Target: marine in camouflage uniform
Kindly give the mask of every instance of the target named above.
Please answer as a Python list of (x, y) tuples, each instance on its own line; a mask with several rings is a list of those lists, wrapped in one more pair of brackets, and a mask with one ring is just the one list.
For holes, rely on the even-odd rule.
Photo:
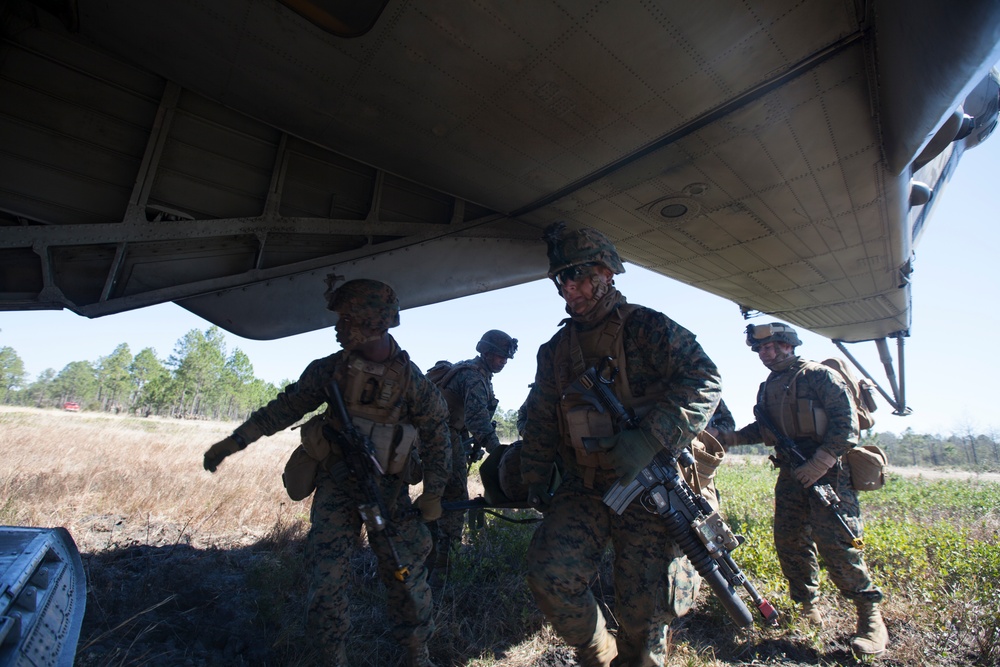
[[(378, 560), (378, 572), (387, 592), (388, 611), (394, 638), (409, 651), (409, 666), (431, 666), (426, 642), (433, 632), (432, 603), (424, 562), (432, 544), (425, 522), (441, 517), (440, 498), (450, 471), (446, 407), (437, 389), (422, 374), (386, 330), (399, 324), (398, 301), (390, 286), (373, 280), (352, 280), (333, 290), (333, 276), (328, 278), (328, 307), (338, 313), (337, 338), (344, 350), (309, 364), (299, 379), (204, 454), (204, 467), (213, 473), (224, 458), (260, 438), (283, 430), (331, 400), (328, 388), (336, 381), (355, 426), (367, 434), (367, 429), (418, 434), (425, 492), (414, 501), (419, 511), (413, 510), (405, 478), (408, 466), (395, 461), (377, 481), (387, 505), (389, 528), (369, 537), (369, 543)], [(329, 453), (319, 465), (306, 550), (310, 569), (307, 622), (310, 637), (320, 648), (324, 665), (348, 666), (344, 644), (351, 628), (346, 583), (350, 577), (349, 558), (361, 533), (362, 522), (357, 503), (347, 490), (354, 481), (335, 442), (328, 442), (314, 425), (326, 423), (334, 428), (340, 423), (336, 409), (328, 405), (325, 415), (311, 419), (303, 429), (303, 446), (309, 445), (307, 433), (318, 433)], [(400, 564), (410, 567), (410, 575), (403, 582), (394, 575), (397, 568), (388, 540), (397, 552)], [(395, 423), (378, 418), (385, 413), (395, 417)], [(377, 418), (365, 421), (362, 414)], [(413, 460), (401, 454), (407, 464)]]
[[(675, 549), (664, 520), (633, 502), (620, 517), (602, 502), (602, 495), (620, 479), (631, 479), (663, 448), (674, 450), (686, 446), (706, 426), (719, 398), (720, 379), (716, 368), (691, 333), (656, 310), (630, 305), (614, 286), (613, 275), (625, 271), (614, 247), (604, 235), (592, 229), (567, 232), (561, 223), (546, 229), (551, 276), (571, 315), (556, 334), (538, 350), (536, 378), (527, 400), (527, 415), (521, 460), (523, 482), (529, 487), (529, 499), (545, 514), (527, 552), (527, 580), (539, 607), (562, 638), (576, 648), (577, 659), (583, 666), (653, 666), (661, 634), (653, 622), (659, 585)], [(619, 370), (611, 387), (623, 404), (641, 416), (641, 428), (614, 434), (610, 424), (591, 422), (597, 414), (574, 396), (569, 386), (589, 367), (610, 356)], [(620, 625), (617, 640), (608, 633), (604, 618), (589, 587), (609, 542), (614, 548), (615, 616)], [(556, 460), (561, 458), (564, 480), (552, 497), (548, 495), (549, 475)], [(597, 437), (602, 453), (584, 452), (580, 437)]]
[[(490, 330), (483, 335), (475, 348), (480, 356), (454, 364), (444, 378), (440, 388), (448, 406), (450, 434), (452, 446), (451, 475), (444, 491), (443, 502), (456, 502), (469, 500), (467, 484), (470, 459), (462, 443), (472, 437), (474, 459), (481, 457), (483, 451), (492, 454), (500, 445), (492, 419), (498, 405), (492, 385), (492, 377), (503, 370), (508, 359), (512, 359), (517, 349), (517, 340), (502, 331)], [(451, 551), (461, 540), (464, 521), (464, 512), (449, 512), (431, 526), (434, 542), (430, 563), (433, 568), (447, 570)]]
[[(877, 605), (884, 597), (872, 582), (861, 551), (854, 546), (830, 507), (824, 507), (810, 487), (816, 484), (829, 484), (841, 499), (841, 514), (857, 536), (862, 536), (863, 527), (857, 493), (852, 486), (850, 471), (842, 455), (859, 443), (858, 414), (850, 390), (838, 372), (821, 364), (811, 364), (794, 354), (794, 348), (802, 343), (793, 328), (780, 323), (747, 328), (747, 343), (771, 372), (758, 391), (757, 404), (767, 413), (772, 423), (794, 441), (808, 461), (797, 468), (779, 457), (773, 457), (780, 469), (775, 488), (774, 540), (778, 558), (789, 585), (791, 599), (803, 605), (803, 616), (811, 623), (822, 626), (823, 620), (819, 607), (819, 568), (817, 553), (822, 556), (829, 576), (844, 596), (856, 603), (859, 617), (858, 629), (851, 646), (858, 654), (878, 654), (884, 651), (888, 636)], [(721, 435), (728, 446), (763, 443), (774, 446), (772, 435), (756, 421), (737, 431)]]

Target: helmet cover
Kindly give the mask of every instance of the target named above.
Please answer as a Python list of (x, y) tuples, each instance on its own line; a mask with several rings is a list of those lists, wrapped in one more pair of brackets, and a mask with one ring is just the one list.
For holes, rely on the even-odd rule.
[(400, 324), (398, 299), (392, 287), (382, 282), (370, 279), (357, 279), (346, 282), (328, 294), (328, 309), (339, 314), (347, 314), (363, 328), (371, 330), (384, 331)]
[(483, 334), (481, 340), (477, 343), (476, 350), (479, 354), (484, 354), (488, 353), (507, 358), (512, 359), (517, 349), (517, 339), (512, 338), (504, 332), (499, 330), (490, 330)]
[(614, 245), (607, 236), (595, 229), (589, 228), (567, 231), (565, 222), (560, 221), (548, 226), (542, 233), (548, 247), (549, 268), (548, 277), (553, 278), (561, 271), (567, 268), (583, 264), (596, 263), (603, 265), (615, 274), (625, 273), (625, 269)]

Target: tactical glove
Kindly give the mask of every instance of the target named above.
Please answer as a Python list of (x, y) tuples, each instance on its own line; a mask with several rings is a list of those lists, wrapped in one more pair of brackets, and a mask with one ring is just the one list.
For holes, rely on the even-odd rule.
[(819, 448), (808, 461), (792, 471), (794, 477), (798, 481), (806, 488), (813, 486), (837, 462), (837, 458), (830, 454), (825, 449)]
[(425, 522), (432, 522), (437, 520), (441, 517), (443, 512), (441, 500), (441, 496), (436, 494), (422, 493), (415, 501), (416, 506), (418, 507)]
[(551, 507), (552, 497), (549, 492), (549, 483), (533, 483), (528, 486), (527, 500), (534, 509), (542, 513), (546, 512)]
[(230, 436), (216, 443), (209, 448), (204, 455), (204, 459), (203, 463), (205, 470), (214, 473), (221, 462), (228, 456), (242, 449), (234, 438)]
[(613, 436), (599, 439), (597, 444), (601, 449), (606, 450), (606, 455), (622, 484), (628, 484), (632, 482), (641, 470), (649, 464), (657, 453), (664, 449), (657, 439), (640, 428), (623, 431)]

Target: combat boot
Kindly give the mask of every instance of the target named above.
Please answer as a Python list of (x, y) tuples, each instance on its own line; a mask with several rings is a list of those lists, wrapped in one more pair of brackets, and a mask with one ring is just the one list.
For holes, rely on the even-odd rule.
[(878, 603), (861, 600), (855, 602), (858, 613), (858, 621), (857, 632), (851, 641), (851, 648), (856, 655), (869, 655), (876, 656), (885, 652), (888, 639), (888, 633), (880, 612)]
[(802, 607), (801, 616), (808, 624), (820, 628), (824, 627), (824, 619), (818, 605), (818, 601), (809, 601), (803, 603)]
[(610, 667), (618, 653), (615, 639), (607, 630), (603, 617), (599, 611), (597, 627), (591, 640), (587, 643), (576, 647), (576, 659), (580, 667)]
[(408, 658), (407, 667), (436, 667), (430, 658), (428, 647), (424, 644), (408, 647)]

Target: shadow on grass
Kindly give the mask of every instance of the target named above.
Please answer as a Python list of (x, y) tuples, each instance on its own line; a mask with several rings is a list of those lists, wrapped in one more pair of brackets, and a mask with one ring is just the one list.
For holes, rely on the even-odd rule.
[[(198, 549), (185, 544), (159, 546), (135, 545), (82, 555), (88, 579), (88, 602), (75, 663), (80, 667), (119, 665), (303, 666), (318, 664), (315, 650), (304, 628), (307, 579), (304, 558), (306, 524), (276, 526), (268, 536), (247, 547)], [(439, 665), (462, 665), (485, 654), (501, 655), (541, 629), (544, 622), (523, 582), (523, 556), (532, 528), (496, 523), (472, 534), (457, 557), (453, 572), (435, 592), (435, 633), (431, 641), (432, 656)], [(404, 653), (390, 635), (383, 588), (377, 577), (375, 557), (361, 544), (352, 556), (349, 588), (353, 632), (347, 648), (351, 667), (400, 665)]]

